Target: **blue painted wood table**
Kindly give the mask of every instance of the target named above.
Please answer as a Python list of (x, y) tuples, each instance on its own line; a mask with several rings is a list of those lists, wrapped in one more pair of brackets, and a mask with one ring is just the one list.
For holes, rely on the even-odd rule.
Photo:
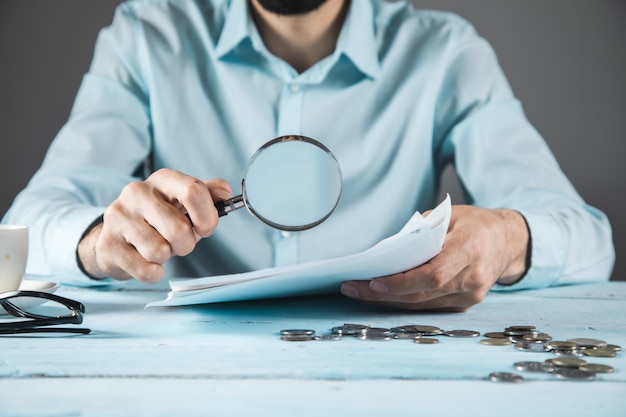
[[(170, 308), (143, 308), (148, 302), (163, 299), (164, 293), (152, 290), (104, 290), (63, 288), (56, 293), (81, 301), (86, 305), (85, 325), (93, 330), (89, 336), (0, 336), (0, 416), (209, 416), (264, 415), (401, 416), (409, 415), (516, 416), (626, 416), (626, 353), (621, 352), (614, 358), (585, 358), (589, 362), (611, 365), (616, 371), (597, 375), (595, 381), (577, 382), (558, 380), (554, 375), (516, 371), (512, 364), (519, 361), (543, 361), (556, 356), (549, 353), (528, 353), (510, 346), (486, 346), (476, 338), (439, 337), (440, 343), (426, 346), (409, 340), (365, 341), (350, 337), (335, 341), (288, 342), (280, 340), (279, 330), (290, 328), (311, 328), (322, 334), (343, 323), (361, 323), (379, 327), (419, 324), (434, 325), (446, 330), (469, 329), (481, 332), (502, 331), (506, 326), (531, 324), (558, 339), (595, 338), (626, 347), (626, 283), (613, 282), (506, 294), (490, 294), (484, 302), (465, 313), (439, 314), (381, 310), (336, 295)], [(526, 379), (521, 384), (489, 382), (488, 375), (495, 371), (516, 372)]]

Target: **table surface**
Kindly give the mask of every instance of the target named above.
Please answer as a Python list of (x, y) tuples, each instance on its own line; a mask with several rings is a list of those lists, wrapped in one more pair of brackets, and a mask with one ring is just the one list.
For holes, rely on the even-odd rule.
[[(370, 341), (348, 338), (338, 341), (285, 342), (279, 338), (281, 328), (311, 328), (322, 334), (343, 323), (361, 323), (381, 328), (410, 324), (435, 325), (445, 330), (469, 329), (481, 332), (500, 331), (511, 325), (531, 324), (559, 340), (577, 337), (600, 339), (626, 347), (626, 281), (504, 294), (490, 293), (485, 301), (465, 313), (419, 313), (379, 309), (336, 295), (194, 306), (144, 309), (146, 303), (164, 298), (164, 292), (149, 290), (115, 290), (63, 288), (56, 293), (81, 301), (86, 305), (85, 325), (92, 329), (92, 334), (76, 336), (0, 336), (0, 416), (42, 416), (241, 415), (318, 415), (325, 412), (335, 415), (414, 415), (429, 413), (448, 416), (454, 413), (465, 416), (516, 415), (626, 416), (626, 353), (621, 352), (614, 358), (586, 358), (589, 362), (611, 365), (616, 372), (596, 375), (596, 381), (578, 382), (558, 380), (553, 375), (515, 371), (512, 364), (518, 361), (542, 361), (556, 356), (549, 353), (528, 353), (509, 346), (485, 346), (476, 338), (439, 337), (440, 343), (431, 345), (416, 344), (410, 340)], [(521, 384), (489, 382), (488, 374), (498, 371), (515, 372), (526, 378)]]

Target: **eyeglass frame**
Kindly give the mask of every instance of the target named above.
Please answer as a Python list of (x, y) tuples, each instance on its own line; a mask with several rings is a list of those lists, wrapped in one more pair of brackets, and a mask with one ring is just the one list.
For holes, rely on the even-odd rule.
[[(83, 304), (77, 301), (51, 293), (36, 291), (20, 290), (0, 293), (0, 306), (13, 317), (29, 319), (23, 321), (0, 323), (0, 334), (7, 334), (49, 332), (75, 333), (86, 334), (90, 333), (90, 329), (84, 328), (52, 327), (41, 327), (44, 326), (53, 326), (61, 324), (81, 324), (83, 321), (83, 315), (85, 308)], [(28, 297), (39, 298), (59, 303), (70, 310), (70, 314), (58, 316), (46, 316), (29, 312), (11, 302), (11, 298)]]

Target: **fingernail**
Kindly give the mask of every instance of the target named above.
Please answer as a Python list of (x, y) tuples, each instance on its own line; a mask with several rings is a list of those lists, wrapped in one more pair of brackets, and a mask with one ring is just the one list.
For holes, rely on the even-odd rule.
[(341, 293), (346, 296), (353, 298), (357, 298), (359, 297), (359, 293), (357, 288), (351, 285), (347, 284), (343, 284), (341, 287)]
[(382, 281), (377, 280), (374, 280), (370, 281), (370, 289), (380, 293), (386, 293), (388, 292), (388, 288), (386, 284)]

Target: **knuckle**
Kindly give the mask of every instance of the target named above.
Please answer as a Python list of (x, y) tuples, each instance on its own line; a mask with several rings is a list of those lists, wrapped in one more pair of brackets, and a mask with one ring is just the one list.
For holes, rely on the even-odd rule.
[(445, 270), (440, 268), (437, 268), (432, 271), (427, 280), (430, 284), (430, 288), (434, 289), (443, 287), (447, 283), (448, 279), (447, 274)]
[(208, 190), (205, 184), (201, 181), (195, 178), (191, 178), (186, 185), (182, 190), (182, 199), (185, 201), (193, 200), (195, 198), (200, 194), (204, 193), (208, 193)]
[(161, 168), (156, 171), (150, 174), (147, 179), (149, 181), (159, 181), (164, 177), (170, 176), (175, 173), (175, 170), (174, 170), (170, 168)]
[(145, 186), (143, 182), (138, 181), (134, 181), (125, 185), (122, 189), (120, 193), (120, 198), (123, 198), (127, 196), (133, 196), (139, 193), (143, 192)]
[(143, 251), (142, 256), (149, 262), (153, 263), (162, 264), (169, 260), (172, 255), (172, 251), (170, 245), (163, 241), (153, 241), (151, 245)]
[(196, 232), (203, 237), (207, 237), (213, 234), (214, 231), (217, 227), (219, 221), (216, 214), (215, 216), (207, 216), (206, 220), (204, 224), (200, 225), (196, 228)]

